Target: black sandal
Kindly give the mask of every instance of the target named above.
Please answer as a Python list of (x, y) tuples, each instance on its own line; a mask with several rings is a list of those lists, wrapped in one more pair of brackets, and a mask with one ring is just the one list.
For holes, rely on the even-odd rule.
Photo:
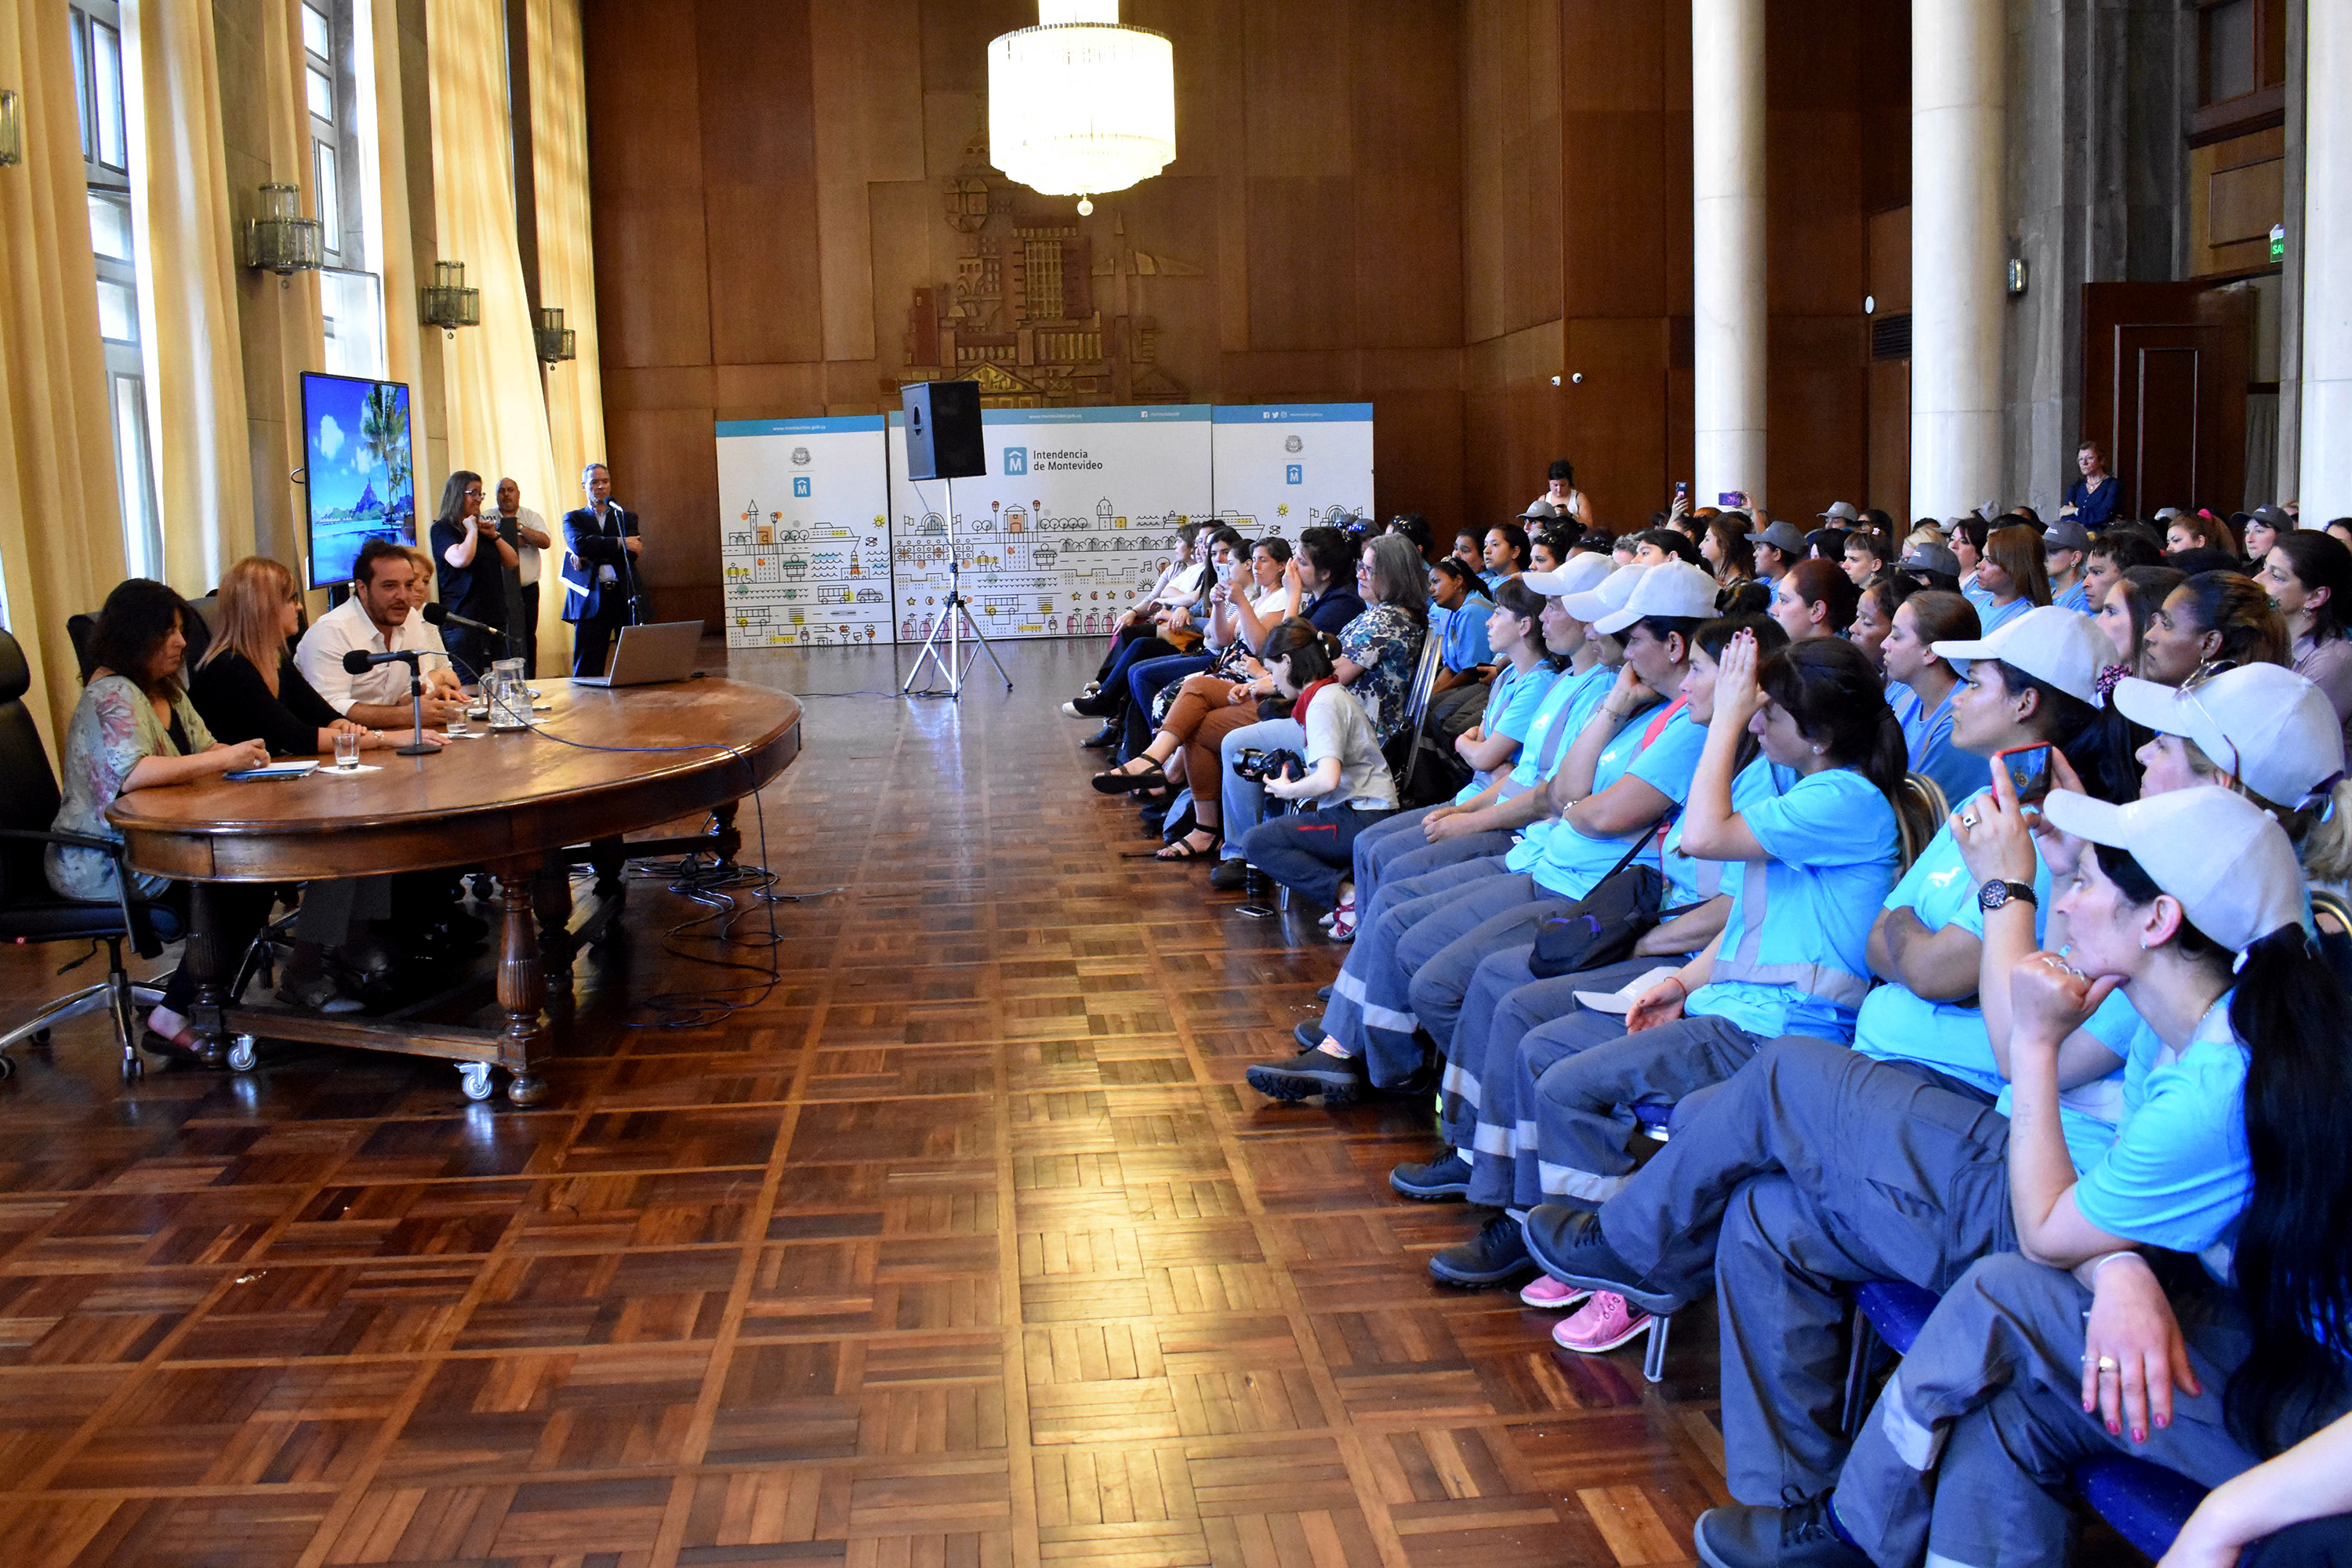
[(1194, 848), (1188, 835), (1153, 855), (1151, 858), (1163, 863), (1185, 863), (1209, 859), (1215, 857), (1222, 845), (1222, 834), (1216, 829), (1195, 828), (1193, 832), (1207, 832), (1211, 842), (1204, 847)]
[(1120, 770), (1112, 770), (1093, 775), (1090, 782), (1095, 791), (1108, 795), (1129, 794), (1167, 785), (1168, 781), (1162, 770), (1156, 765), (1142, 773), (1129, 773)]

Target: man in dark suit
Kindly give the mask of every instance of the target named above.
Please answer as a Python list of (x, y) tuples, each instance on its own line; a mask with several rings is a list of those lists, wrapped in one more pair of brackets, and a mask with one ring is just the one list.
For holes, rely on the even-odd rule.
[(573, 675), (604, 674), (609, 645), (617, 627), (631, 623), (637, 587), (635, 566), (641, 544), (637, 517), (612, 501), (612, 479), (607, 466), (592, 462), (583, 470), (582, 484), (588, 504), (567, 514), (563, 521), (567, 554), (562, 572), (566, 597), (562, 618), (575, 625)]

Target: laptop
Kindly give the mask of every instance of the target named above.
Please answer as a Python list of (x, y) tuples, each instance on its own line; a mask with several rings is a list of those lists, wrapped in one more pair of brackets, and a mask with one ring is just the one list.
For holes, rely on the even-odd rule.
[(694, 675), (695, 659), (703, 630), (702, 620), (622, 626), (619, 631), (608, 674), (574, 677), (574, 685), (589, 687), (625, 687), (683, 680)]

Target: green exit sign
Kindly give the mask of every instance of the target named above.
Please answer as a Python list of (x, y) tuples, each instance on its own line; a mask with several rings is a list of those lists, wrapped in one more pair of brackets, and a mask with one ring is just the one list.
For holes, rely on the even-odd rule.
[(2284, 258), (2285, 236), (2285, 231), (2283, 223), (2272, 226), (2269, 235), (2269, 247), (2270, 258), (2273, 261), (2282, 261)]

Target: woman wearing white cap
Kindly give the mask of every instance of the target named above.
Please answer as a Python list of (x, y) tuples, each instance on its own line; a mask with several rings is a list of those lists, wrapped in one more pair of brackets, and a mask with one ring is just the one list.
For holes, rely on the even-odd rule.
[[(2043, 807), (2048, 826), (2090, 844), (2060, 904), (2072, 939), (2065, 953), (2032, 952), (2012, 975), (2014, 1100), (2004, 1173), (2016, 1247), (1979, 1261), (1955, 1283), (1883, 1392), (1830, 1493), (1797, 1504), (1716, 1510), (1698, 1523), (1700, 1555), (1718, 1568), (1800, 1562), (1820, 1567), (2063, 1563), (2074, 1524), (2064, 1497), (2074, 1464), (2122, 1449), (2213, 1487), (2309, 1437), (2347, 1409), (2346, 1355), (2352, 1351), (2352, 1172), (2340, 1121), (2352, 1085), (2342, 1021), (2352, 1003), (2305, 936), (2301, 879), (2283, 829), (2242, 796), (2203, 785), (2118, 807), (2061, 790)], [(2134, 1053), (2137, 1105), (2110, 1157), (2077, 1174), (2056, 1117), (2065, 1041), (2105, 994), (2122, 988), (2158, 1042)], [(2249, 1539), (2347, 1504), (2340, 1461), (2311, 1468), (2322, 1484), (2297, 1500), (2263, 1477), (2242, 1488), (2257, 1507), (2215, 1498), (2184, 1534), (2199, 1563), (2228, 1563)], [(1983, 826), (2021, 870), (2032, 850), (2005, 780)], [(2175, 1321), (2165, 1287), (2189, 1310)], [(2341, 1455), (2343, 1432), (2317, 1439)]]
[[(1595, 729), (1587, 721), (1617, 689), (1619, 675), (1605, 655), (1617, 645), (1591, 630), (1591, 620), (1625, 604), (1647, 568), (1608, 569), (1605, 557), (1580, 554), (1559, 573), (1540, 577), (1535, 586), (1549, 600), (1545, 612), (1546, 633), (1570, 641), (1569, 624), (1603, 648), (1589, 669), (1554, 684), (1519, 760), (1501, 779), (1494, 801), (1444, 819), (1423, 836), (1440, 845), (1455, 837), (1501, 833), (1504, 841), (1473, 858), (1444, 861), (1407, 876), (1383, 872), (1381, 863), (1359, 858), (1353, 945), (1328, 994), (1320, 1023), (1297, 1028), (1301, 1055), (1286, 1063), (1261, 1063), (1248, 1069), (1248, 1081), (1260, 1091), (1288, 1101), (1319, 1095), (1328, 1102), (1354, 1098), (1371, 1079), (1365, 1061), (1367, 1021), (1400, 1018), (1408, 1002), (1409, 973), (1398, 971), (1394, 949), (1405, 931), (1480, 882), (1507, 873), (1511, 834), (1549, 820), (1551, 782), (1566, 768), (1587, 788), (1612, 788), (1631, 760), (1612, 769), (1596, 762), (1598, 739), (1580, 751), (1575, 743)], [(1567, 593), (1570, 576), (1587, 579), (1601, 573), (1598, 585)]]

